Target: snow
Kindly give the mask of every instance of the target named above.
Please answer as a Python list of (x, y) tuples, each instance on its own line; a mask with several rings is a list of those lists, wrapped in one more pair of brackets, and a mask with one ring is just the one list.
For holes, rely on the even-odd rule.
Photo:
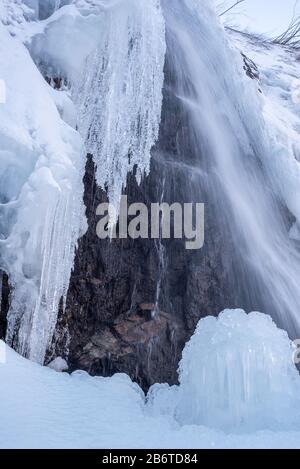
[[(0, 266), (9, 273), (13, 288), (12, 301), (8, 317), (7, 343), (13, 343), (22, 354), (42, 363), (55, 326), (60, 299), (66, 296), (71, 270), (73, 266), (76, 243), (85, 228), (85, 222), (83, 202), (83, 178), (85, 162), (85, 152), (83, 142), (79, 134), (61, 119), (53, 98), (53, 92), (34, 64), (27, 50), (18, 39), (12, 37), (4, 26), (0, 22), (0, 62), (1, 78), (6, 86), (6, 103), (0, 106), (0, 198), (0, 247), (1, 253)], [(68, 115), (67, 122), (72, 119)]]
[[(218, 318), (207, 318), (200, 321), (195, 334), (185, 349), (180, 367), (180, 386), (154, 385), (146, 398), (140, 387), (124, 375), (116, 375), (111, 378), (91, 377), (86, 372), (78, 371), (71, 375), (60, 373), (22, 358), (6, 346), (7, 361), (0, 365), (0, 413), (0, 448), (231, 448), (300, 448), (300, 412), (299, 393), (300, 379), (292, 360), (292, 346), (285, 332), (279, 330), (268, 316), (253, 312), (248, 316), (241, 310), (234, 311), (226, 310)], [(227, 428), (222, 430), (225, 419)]]
[(57, 372), (63, 372), (68, 370), (68, 365), (66, 361), (66, 360), (61, 357), (57, 357), (48, 364), (47, 366)]
[(264, 162), (267, 166), (268, 173), (272, 177), (274, 186), (295, 218), (300, 222), (300, 128), (300, 63), (297, 59), (298, 54), (295, 50), (285, 47), (262, 42), (257, 38), (248, 35), (231, 32), (230, 37), (233, 43), (255, 63), (260, 73), (259, 86), (262, 92), (260, 96), (263, 114), (267, 127), (268, 136), (273, 151), (265, 156)]

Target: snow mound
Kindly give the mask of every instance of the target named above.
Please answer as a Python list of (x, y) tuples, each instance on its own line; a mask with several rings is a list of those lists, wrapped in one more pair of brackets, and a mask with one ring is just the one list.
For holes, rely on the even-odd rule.
[(26, 360), (6, 346), (6, 361), (0, 363), (0, 413), (0, 448), (221, 448), (300, 448), (299, 386), (300, 379), (292, 360), (293, 347), (286, 333), (278, 329), (269, 317), (258, 313), (252, 313), (248, 316), (241, 310), (232, 311), (226, 310), (217, 318), (207, 318), (200, 321), (194, 336), (186, 346), (180, 366), (180, 386), (172, 386), (157, 384), (151, 388), (146, 399), (142, 390), (125, 375), (116, 375), (111, 378), (91, 377), (85, 372), (77, 371), (71, 375), (59, 373)]

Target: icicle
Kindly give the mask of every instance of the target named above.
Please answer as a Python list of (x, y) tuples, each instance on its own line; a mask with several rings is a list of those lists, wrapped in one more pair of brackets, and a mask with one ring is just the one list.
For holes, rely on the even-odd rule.
[(128, 2), (119, 2), (117, 9), (103, 11), (105, 28), (99, 45), (87, 59), (84, 71), (77, 89), (76, 96), (80, 111), (79, 128), (87, 144), (87, 149), (94, 157), (97, 167), (97, 182), (103, 188), (107, 186), (110, 201), (118, 209), (122, 190), (126, 183), (127, 174), (135, 168), (138, 182), (144, 173), (148, 173), (150, 165), (150, 152), (158, 137), (161, 114), (164, 60), (166, 47), (165, 42), (165, 26), (159, 0), (140, 1), (132, 0)]

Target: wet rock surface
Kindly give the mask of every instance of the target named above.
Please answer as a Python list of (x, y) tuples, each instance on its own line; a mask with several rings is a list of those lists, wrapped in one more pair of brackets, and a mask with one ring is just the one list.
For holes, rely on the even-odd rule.
[(7, 328), (7, 314), (9, 309), (10, 301), (10, 288), (9, 281), (8, 277), (6, 273), (0, 270), (0, 339), (5, 339), (6, 332)]

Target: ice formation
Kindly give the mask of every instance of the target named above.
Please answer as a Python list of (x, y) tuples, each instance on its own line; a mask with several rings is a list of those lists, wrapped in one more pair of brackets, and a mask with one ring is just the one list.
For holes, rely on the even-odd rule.
[(111, 378), (90, 377), (87, 373), (78, 371), (70, 375), (54, 371), (23, 359), (6, 346), (6, 363), (0, 363), (0, 409), (1, 413), (0, 430), (0, 448), (213, 448), (300, 448), (300, 410), (299, 393), (300, 379), (292, 360), (293, 347), (286, 333), (278, 329), (268, 316), (253, 312), (249, 316), (240, 311), (224, 311), (218, 319), (207, 318), (200, 321), (195, 334), (185, 348), (180, 368), (180, 385), (171, 387), (162, 384), (153, 386), (146, 398), (142, 390), (125, 375), (116, 375)]
[(182, 424), (200, 424), (231, 431), (255, 431), (266, 428), (290, 429), (295, 421), (299, 424), (299, 401), (300, 381), (298, 372), (293, 363), (293, 347), (284, 331), (278, 329), (269, 316), (254, 312), (248, 315), (241, 310), (226, 310), (217, 318), (209, 317), (200, 321), (194, 335), (185, 348), (179, 370), (180, 382), (176, 416)]
[[(0, 136), (2, 144), (0, 166), (1, 196), (1, 267), (9, 273), (13, 289), (12, 301), (8, 317), (7, 339), (18, 351), (36, 361), (43, 362), (54, 331), (60, 302), (65, 300), (77, 241), (85, 226), (83, 203), (83, 179), (86, 151), (92, 152), (98, 168), (98, 183), (107, 188), (110, 199), (117, 205), (128, 172), (135, 167), (139, 177), (149, 169), (151, 149), (158, 136), (161, 109), (165, 47), (164, 21), (158, 0), (151, 0), (145, 4), (135, 0), (114, 2), (85, 0), (40, 2), (31, 0), (9, 2), (5, 1), (0, 12), (2, 21), (6, 27), (1, 26), (1, 77), (7, 83), (8, 101), (0, 110)], [(21, 41), (26, 43), (36, 63), (46, 75), (61, 74), (70, 84), (79, 112), (79, 129), (86, 142), (86, 146), (75, 128), (77, 124), (76, 111), (68, 92), (53, 90), (45, 82)], [(16, 59), (7, 63), (7, 54)], [(45, 18), (44, 22), (32, 21), (40, 17)], [(15, 69), (22, 70), (22, 74), (15, 74)], [(78, 73), (82, 66), (84, 70), (83, 75)]]
[(149, 413), (158, 417), (162, 415), (171, 416), (181, 425), (190, 425), (203, 426), (221, 430), (227, 433), (244, 434), (252, 434), (260, 430), (287, 431), (299, 430), (300, 418), (300, 378), (294, 362), (295, 354), (295, 345), (290, 341), (286, 332), (277, 328), (275, 324), (269, 316), (256, 312), (247, 314), (242, 310), (224, 310), (218, 318), (208, 317), (200, 320), (193, 336), (185, 347), (179, 367), (179, 386), (172, 386), (157, 384), (151, 387), (147, 399)]
[(0, 106), (0, 139), (1, 143), (0, 158), (0, 231), (1, 235), (0, 248), (0, 266), (9, 274), (13, 289), (11, 305), (8, 317), (7, 341), (15, 346), (19, 352), (42, 363), (55, 326), (60, 300), (66, 296), (70, 274), (73, 265), (76, 243), (85, 226), (85, 221), (82, 197), (85, 156), (84, 145), (78, 133), (61, 119), (53, 98), (51, 90), (32, 61), (28, 52), (18, 39), (12, 37), (0, 22), (0, 63), (1, 77), (6, 84), (6, 102)]
[(79, 128), (86, 142), (88, 152), (93, 155), (97, 168), (97, 179), (99, 186), (108, 188), (108, 196), (111, 203), (118, 209), (123, 186), (125, 186), (128, 172), (136, 170), (138, 181), (149, 171), (150, 165), (151, 150), (158, 138), (161, 113), (163, 80), (164, 80), (165, 34), (164, 22), (159, 0), (151, 0), (144, 2), (137, 0), (118, 2), (117, 8), (103, 12), (103, 27), (99, 43), (94, 51), (87, 58), (76, 95), (79, 106)]
[[(77, 120), (72, 95), (79, 109), (79, 129), (97, 165), (97, 182), (108, 189), (110, 200), (117, 205), (129, 170), (136, 170), (138, 177), (149, 170), (150, 152), (158, 136), (162, 96), (166, 25), (170, 55), (174, 60), (182, 92), (179, 96), (191, 118), (191, 129), (213, 168), (208, 178), (213, 193), (220, 202), (220, 213), (228, 215), (224, 228), (233, 235), (250, 296), (254, 291), (274, 316), (280, 317), (287, 329), (298, 325), (300, 257), (295, 240), (299, 234), (299, 140), (298, 93), (293, 84), (298, 75), (296, 64), (289, 67), (288, 80), (282, 65), (289, 61), (288, 52), (280, 57), (270, 72), (262, 69), (261, 98), (256, 84), (245, 77), (240, 54), (230, 46), (207, 0), (162, 0), (162, 10), (159, 2), (75, 0), (62, 8), (62, 3), (49, 1), (42, 23), (29, 20), (38, 18), (40, 2), (3, 0), (0, 6), (0, 78), (6, 83), (6, 102), (0, 105), (0, 266), (9, 273), (13, 288), (12, 302), (8, 318), (8, 343), (32, 359), (42, 363), (54, 329), (60, 300), (66, 296), (76, 243), (85, 226), (82, 199), (82, 181), (86, 149), (76, 128)], [(8, 349), (8, 362), (0, 365), (1, 385), (1, 444), (30, 446), (36, 440), (40, 446), (110, 446), (122, 444), (126, 446), (212, 446), (299, 446), (299, 378), (292, 362), (292, 347), (285, 333), (277, 329), (270, 319), (256, 312), (247, 316), (241, 311), (225, 311), (218, 319), (208, 318), (202, 321), (183, 354), (179, 386), (154, 385), (145, 402), (143, 392), (126, 377), (92, 379), (82, 372), (71, 376), (56, 373), (25, 361)], [(36, 63), (63, 75), (71, 86), (73, 94), (52, 90), (42, 77), (21, 40), (26, 43)], [(296, 219), (290, 232), (279, 209), (278, 198)], [(91, 430), (82, 441), (82, 422)], [(237, 276), (237, 289), (245, 279)], [(233, 438), (228, 433), (245, 432)], [(22, 432), (29, 421), (28, 434)], [(276, 81), (279, 69), (282, 73), (280, 80)]]
[[(158, 138), (162, 103), (162, 91), (164, 79), (164, 66), (166, 46), (165, 39), (165, 24), (159, 0), (139, 1), (75, 0), (58, 11), (33, 33), (30, 46), (31, 51), (36, 61), (45, 61), (71, 81), (73, 98), (79, 113), (78, 122), (79, 130), (84, 139), (88, 152), (92, 154), (97, 167), (97, 183), (107, 190), (110, 201), (118, 209), (122, 190), (126, 183), (128, 172), (135, 170), (138, 182), (150, 169), (151, 150)], [(62, 47), (57, 47), (58, 40)]]

